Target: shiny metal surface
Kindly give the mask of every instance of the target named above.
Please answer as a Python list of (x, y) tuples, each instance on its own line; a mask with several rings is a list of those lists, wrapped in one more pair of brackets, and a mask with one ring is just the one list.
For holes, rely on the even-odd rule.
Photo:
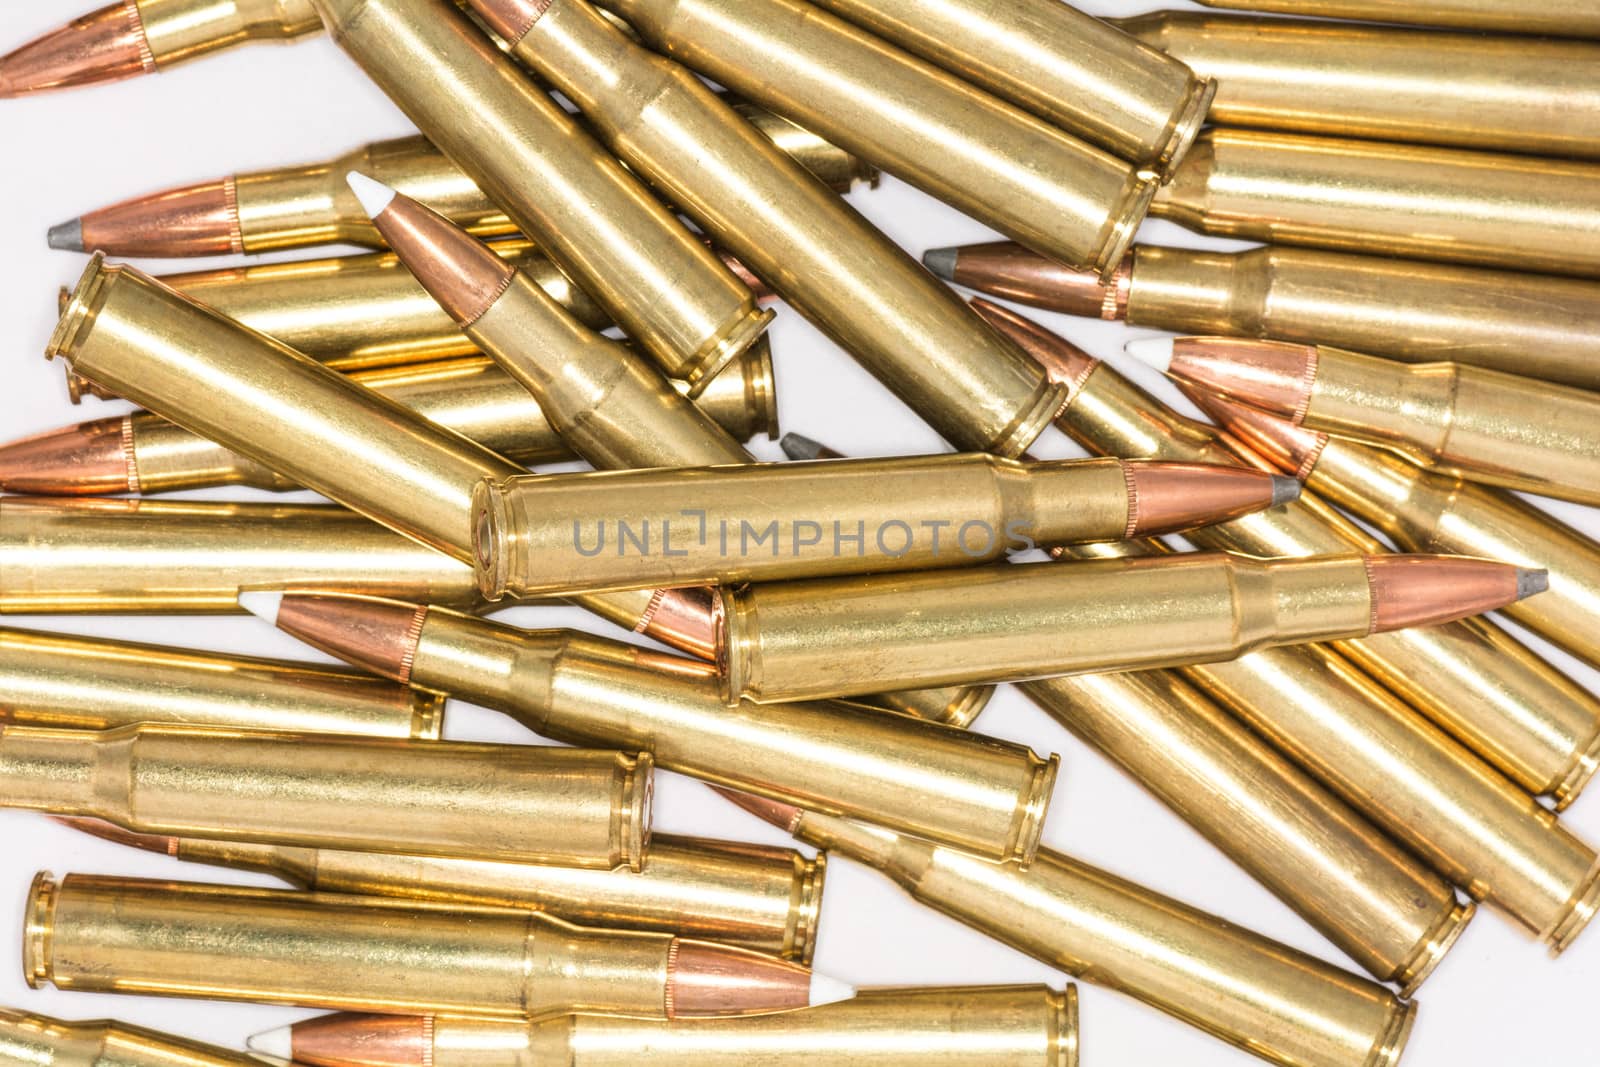
[(793, 850), (725, 841), (657, 834), (650, 838), (648, 861), (642, 871), (510, 863), (487, 860), (314, 849), (184, 837), (166, 839), (167, 853), (182, 860), (266, 872), (306, 890), (535, 911), (578, 924), (602, 928), (676, 933), (764, 952), (809, 964), (815, 949), (826, 868), (826, 853), (810, 860)]
[(321, 31), (322, 24), (310, 0), (136, 0), (139, 16), (153, 61), (159, 69), (249, 41), (289, 41)]
[[(1594, 278), (1600, 275), (1600, 166), (1589, 162), (1220, 128), (1204, 132), (1170, 183), (1159, 191), (1150, 214), (1204, 233), (1287, 244)], [(1551, 241), (1549, 226), (1558, 218), (1562, 239)]]
[(1029, 564), (922, 573), (786, 582), (719, 590), (724, 612), (717, 655), (725, 698), (771, 702), (834, 697), (915, 685), (1010, 681), (1071, 673), (1159, 667), (1234, 657), (1259, 647), (1366, 635), (1371, 627), (1373, 605), (1363, 557), (1351, 554), (1284, 565), (1215, 552), (1162, 559), (1082, 561), (1069, 566)]
[(111, 1020), (69, 1021), (23, 1011), (0, 1008), (0, 1062), (38, 1067), (253, 1067), (257, 1062), (245, 1052), (231, 1050)]
[(1074, 265), (1109, 271), (1121, 258), (1148, 207), (1154, 184), (1128, 165), (801, 0), (606, 0), (603, 7), (623, 17), (651, 47), (793, 121), (1039, 251)]
[(432, 1020), (429, 1062), (436, 1067), (632, 1067), (875, 1067), (1076, 1067), (1078, 1060), (1077, 1000), (1073, 986), (1061, 992), (1040, 986), (868, 990), (852, 1000), (789, 1013), (673, 1024), (619, 1017), (573, 1016), (522, 1026), (498, 1020), (444, 1016)]
[(209, 727), (426, 739), (439, 738), (444, 711), (443, 699), (374, 680), (364, 674), (323, 666), (0, 627), (0, 721), (32, 726), (103, 730), (140, 721)]
[(1299, 15), (1320, 16), (1495, 30), (1503, 32), (1585, 37), (1600, 37), (1600, 6), (1593, 0), (1571, 0), (1558, 6), (1542, 8), (1514, 0), (1306, 0), (1196, 0), (1208, 6), (1260, 10)]
[(950, 0), (934, 5), (908, 0), (818, 0), (820, 5), (958, 76), (1134, 164), (1166, 174), (1180, 161), (1204, 122), (1215, 89), (1184, 66), (1099, 20), (1065, 4), (1026, 0)]
[[(1450, 884), (1392, 841), (1320, 783), (1248, 729), (1175, 671), (1142, 671), (1055, 678), (1022, 683), (1022, 691), (1065, 728), (1109, 758), (1378, 980), (1395, 983), (1410, 997), (1454, 945), (1474, 913), (1473, 905), (1460, 906)], [(1154, 551), (1142, 541), (1067, 549), (1068, 557), (1089, 558)]]
[(523, 631), (437, 609), (428, 610), (411, 667), (411, 684), (503, 710), (537, 733), (573, 744), (623, 745), (652, 753), (662, 767), (767, 797), (860, 816), (997, 857), (1029, 859), (1036, 848), (1057, 767), (1057, 759), (1042, 760), (1027, 748), (974, 735), (943, 725), (826, 704), (724, 707), (711, 667), (568, 630)]
[(455, 433), (427, 421), (271, 339), (207, 309), (132, 268), (107, 266), (99, 256), (91, 261), (46, 353), (64, 358), (77, 371), (193, 431), (244, 454), (406, 536), (459, 559), (471, 560), (470, 493), (478, 480), (522, 472), (522, 468)]
[(0, 614), (237, 614), (239, 593), (246, 589), (313, 589), (398, 597), (471, 609), (483, 606), (472, 567), (389, 531), (344, 508), (331, 505), (4, 497), (0, 506)]
[(748, 288), (560, 108), (446, 0), (313, 0), (335, 39), (391, 97), (434, 144), (469, 174), (479, 187), (611, 313), (615, 320), (670, 374), (698, 387), (759, 337), (772, 313), (758, 309)]
[(1188, 65), (1200, 76), (1215, 79), (1219, 88), (1208, 117), (1215, 124), (1566, 157), (1600, 158), (1600, 45), (1584, 42), (1236, 16), (1213, 15), (1197, 11), (1162, 11), (1109, 20), (1120, 30)]
[(60, 989), (187, 997), (406, 1014), (441, 1012), (520, 1019), (580, 1011), (660, 1017), (669, 1015), (673, 949), (683, 943), (668, 935), (588, 929), (532, 913), (318, 893), (79, 875), (56, 881), (45, 872), (35, 879), (24, 924), (24, 974), (36, 989), (48, 981)]
[(104, 819), (131, 831), (292, 845), (581, 866), (607, 870), (623, 865), (642, 870), (649, 839), (653, 766), (649, 756), (577, 749), (224, 730), (142, 723), (101, 732), (0, 726), (0, 771), (6, 807)]
[(584, 0), (554, 0), (513, 43), (513, 52), (575, 102), (601, 140), (825, 334), (838, 343), (958, 448), (1019, 455), (1043, 428), (1062, 396), (1014, 345), (978, 319), (959, 299), (895, 243), (738, 117), (689, 70), (634, 43)]
[(1392, 1067), (1399, 1059), (1414, 1018), (1415, 1006), (1397, 1000), (1388, 989), (1049, 849), (1026, 871), (845, 819), (806, 812), (791, 831), (800, 839), (874, 867), (924, 904), (1085, 981), (1114, 988), (1269, 1061), (1289, 1067)]

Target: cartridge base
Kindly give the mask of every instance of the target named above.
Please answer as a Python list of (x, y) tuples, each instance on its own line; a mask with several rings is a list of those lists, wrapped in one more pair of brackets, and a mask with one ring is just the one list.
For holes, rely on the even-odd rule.
[(1389, 980), (1397, 984), (1402, 998), (1409, 999), (1433, 972), (1459, 939), (1476, 913), (1476, 903), (1467, 902), (1452, 909), (1420, 943), (1415, 954), (1403, 964)]
[(51, 958), (50, 933), (58, 887), (53, 875), (47, 871), (40, 871), (34, 878), (29, 890), (25, 906), (25, 921), (22, 945), (23, 974), (30, 988), (40, 989), (52, 978), (49, 962)]
[(687, 395), (691, 398), (698, 397), (710, 383), (726, 366), (752, 346), (764, 333), (776, 313), (771, 309), (758, 308), (737, 321), (704, 349), (695, 363), (684, 368), (683, 380), (687, 387)]
[(1416, 1020), (1417, 1006), (1415, 1002), (1404, 1002), (1395, 1014), (1390, 1026), (1374, 1049), (1366, 1067), (1396, 1067), (1409, 1039)]
[(789, 944), (785, 946), (784, 956), (798, 961), (806, 966), (811, 966), (816, 949), (821, 915), (820, 910), (826, 879), (827, 853), (819, 851), (806, 874), (798, 882), (791, 910), (794, 918)]
[(1600, 909), (1600, 862), (1596, 862), (1574, 895), (1561, 919), (1540, 938), (1549, 945), (1551, 957), (1560, 955), (1575, 941)]
[(1171, 135), (1155, 162), (1161, 185), (1169, 181), (1187, 154), (1205, 123), (1220, 84), (1214, 79), (1202, 79), (1195, 84), (1174, 121)]
[(1581, 754), (1575, 758), (1568, 774), (1554, 785), (1551, 792), (1555, 802), (1554, 807), (1557, 812), (1565, 811), (1591, 782), (1600, 766), (1600, 731), (1597, 731)]
[(1137, 232), (1150, 211), (1163, 179), (1141, 176), (1141, 181), (1120, 210), (1114, 213), (1106, 231), (1106, 238), (1094, 262), (1090, 264), (1104, 282), (1111, 282), (1130, 251)]

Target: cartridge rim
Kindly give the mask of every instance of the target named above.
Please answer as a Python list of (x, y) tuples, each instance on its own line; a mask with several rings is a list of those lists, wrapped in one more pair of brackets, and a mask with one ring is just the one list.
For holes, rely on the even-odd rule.
[(1567, 949), (1585, 929), (1600, 909), (1600, 860), (1597, 860), (1569, 901), (1561, 917), (1542, 938), (1549, 946), (1552, 957), (1559, 955)]
[[(46, 359), (65, 358), (70, 365), (77, 347), (92, 328), (95, 312), (91, 309), (98, 303), (103, 290), (111, 284), (121, 272), (121, 268), (108, 265), (102, 252), (94, 252), (70, 296), (45, 350)], [(73, 383), (69, 377), (69, 393)]]
[(509, 575), (508, 550), (502, 539), (510, 528), (504, 484), (486, 478), (474, 487), (472, 505), (472, 528), (473, 562), (480, 594), (489, 602), (497, 602), (505, 596)]
[(1565, 811), (1591, 782), (1600, 766), (1600, 729), (1597, 729), (1582, 752), (1574, 760), (1566, 775), (1551, 790), (1557, 812)]
[(1080, 1023), (1077, 988), (1075, 984), (1068, 983), (1062, 991), (1050, 991), (1050, 998), (1053, 1008), (1049, 1043), (1051, 1067), (1077, 1067), (1080, 1047), (1079, 1032)]
[(1110, 282), (1119, 266), (1130, 250), (1138, 230), (1149, 213), (1162, 181), (1156, 174), (1141, 171), (1136, 177), (1136, 184), (1125, 199), (1121, 208), (1108, 224), (1106, 239), (1091, 267), (1099, 273), (1102, 281)]
[(944, 722), (963, 730), (969, 728), (991, 701), (996, 687), (991, 685), (974, 685), (965, 687), (961, 691), (961, 695), (947, 707)]
[(30, 988), (39, 989), (51, 978), (51, 933), (54, 922), (54, 913), (59, 887), (50, 871), (40, 871), (34, 877), (27, 896), (22, 944), (22, 958), (24, 976)]
[(446, 698), (443, 694), (432, 693), (421, 690), (407, 690), (413, 713), (411, 735), (413, 739), (433, 741), (441, 740)]
[(743, 591), (723, 586), (716, 589), (712, 600), (713, 658), (719, 680), (720, 695), (727, 706), (738, 707), (752, 681), (750, 666), (756, 639), (757, 617), (746, 609)]
[(1026, 869), (1035, 861), (1039, 849), (1045, 820), (1060, 767), (1060, 756), (1053, 753), (1035, 767), (1024, 796), (1017, 808), (1013, 823), (1013, 832), (1007, 846), (1008, 858), (1014, 858), (1021, 868)]
[(1396, 1067), (1408, 1042), (1415, 1023), (1418, 1005), (1415, 1001), (1397, 1001), (1389, 1025), (1375, 1047), (1366, 1067)]
[(764, 334), (749, 350), (755, 357), (745, 362), (746, 408), (755, 428), (764, 427), (767, 438), (775, 440), (781, 435), (774, 362), (770, 337)]
[(1440, 922), (1423, 937), (1413, 955), (1400, 966), (1390, 980), (1398, 984), (1401, 997), (1409, 999), (1433, 972), (1459, 939), (1478, 910), (1474, 902), (1458, 903)]
[(622, 851), (621, 859), (634, 873), (643, 872), (647, 861), (647, 855), (652, 836), (654, 785), (654, 758), (649, 752), (641, 752), (631, 758), (624, 756), (625, 770), (621, 787), (624, 804), (620, 805), (621, 823), (618, 828), (619, 844)]
[(1154, 164), (1160, 175), (1160, 183), (1165, 184), (1170, 181), (1197, 138), (1208, 116), (1219, 87), (1217, 79), (1193, 79), (1183, 103), (1172, 122), (1172, 134), (1161, 148)]
[(816, 949), (821, 914), (820, 909), (825, 886), (828, 854), (822, 850), (811, 861), (797, 855), (796, 860), (800, 881), (792, 904), (790, 927), (785, 936), (784, 954), (807, 966), (811, 965)]
[(714, 377), (738, 356), (750, 348), (764, 333), (775, 314), (774, 310), (752, 306), (751, 310), (727, 326), (702, 349), (700, 354), (680, 368), (673, 376), (681, 378), (687, 387), (687, 395), (692, 399), (699, 396)]
[(1044, 430), (1070, 402), (1073, 388), (1068, 384), (1050, 381), (1048, 375), (1044, 375), (1033, 406), (1026, 410), (1001, 437), (984, 450), (1009, 459), (1019, 458)]

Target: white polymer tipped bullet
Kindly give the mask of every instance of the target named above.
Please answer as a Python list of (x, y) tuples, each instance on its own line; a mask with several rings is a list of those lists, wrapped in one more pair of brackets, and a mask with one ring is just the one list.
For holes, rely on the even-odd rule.
[[(285, 1026), (255, 1034), (247, 1038), (246, 1045), (250, 1051), (275, 1060), (286, 1062), (292, 1060), (292, 1027)], [(257, 594), (243, 594), (248, 596)]]
[(1163, 373), (1167, 372), (1172, 362), (1174, 351), (1174, 340), (1170, 338), (1139, 338), (1125, 344), (1125, 352), (1137, 360)]
[(387, 208), (397, 194), (393, 188), (355, 171), (347, 172), (346, 180), (369, 218), (375, 218)]
[(819, 1006), (851, 999), (857, 995), (856, 987), (847, 983), (813, 970), (809, 994), (809, 1006)]
[(243, 591), (238, 596), (238, 604), (251, 614), (256, 616), (275, 626), (283, 596), (283, 592), (265, 591)]

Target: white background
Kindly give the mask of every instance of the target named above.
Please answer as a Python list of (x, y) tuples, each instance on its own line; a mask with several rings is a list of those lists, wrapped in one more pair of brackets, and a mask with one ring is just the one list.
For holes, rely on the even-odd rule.
[[(323, 37), (287, 47), (248, 47), (128, 83), (0, 103), (0, 440), (123, 410), (91, 399), (76, 409), (66, 399), (61, 369), (40, 357), (53, 324), (57, 287), (77, 278), (84, 257), (46, 250), (48, 226), (127, 196), (224, 174), (331, 157), (357, 144), (411, 131), (401, 114)], [(1047, 844), (1351, 968), (1332, 947), (1167, 810), (1008, 687), (979, 721), (983, 731), (1062, 754), (1064, 766), (1045, 837)], [(1556, 962), (1511, 922), (1485, 909), (1422, 992), (1419, 1023), (1405, 1062), (1409, 1067), (1595, 1062), (1590, 1015), (1600, 983), (1600, 931), (1592, 931)], [(35, 871), (109, 873), (274, 885), (268, 878), (191, 865), (94, 841), (28, 813), (0, 812), (0, 1003), (75, 1018), (114, 1017), (236, 1046), (250, 1033), (314, 1013), (279, 1008), (26, 990), (16, 962), (24, 892)], [(922, 908), (871, 872), (840, 860), (830, 867), (817, 966), (860, 985), (1061, 982), (1059, 973)], [(923, 423), (788, 309), (773, 326), (783, 425), (856, 455), (914, 454), (946, 447)], [(1235, 1067), (1259, 1061), (1116, 993), (1081, 985), (1085, 1067)], [(4, 624), (304, 659), (323, 658), (251, 618), (29, 618)], [(912, 252), (991, 238), (990, 230), (896, 181), (887, 178), (878, 190), (853, 193), (850, 201)], [(661, 773), (658, 829), (787, 844), (784, 835), (724, 803), (698, 783)], [(0, 7), (0, 52), (78, 15), (90, 0), (7, 0)], [(1119, 367), (1125, 327), (1028, 312)], [(538, 743), (509, 719), (453, 703), (448, 737)], [(505, 616), (520, 624), (607, 627), (579, 611), (521, 609)], [(1584, 798), (1566, 820), (1579, 834), (1600, 842), (1600, 798)], [(1194, 244), (1199, 240), (1165, 223), (1149, 223), (1140, 236), (1149, 242)], [(1141, 13), (1149, 4), (1093, 0), (1080, 5), (1096, 14)], [(1594, 532), (1600, 524), (1585, 508), (1559, 507), (1564, 517)], [(1074, 453), (1053, 430), (1036, 452), (1046, 457)], [(156, 270), (198, 269), (204, 262), (153, 263)], [(764, 458), (782, 458), (774, 441), (751, 446)], [(1592, 687), (1597, 675), (1558, 656)]]

